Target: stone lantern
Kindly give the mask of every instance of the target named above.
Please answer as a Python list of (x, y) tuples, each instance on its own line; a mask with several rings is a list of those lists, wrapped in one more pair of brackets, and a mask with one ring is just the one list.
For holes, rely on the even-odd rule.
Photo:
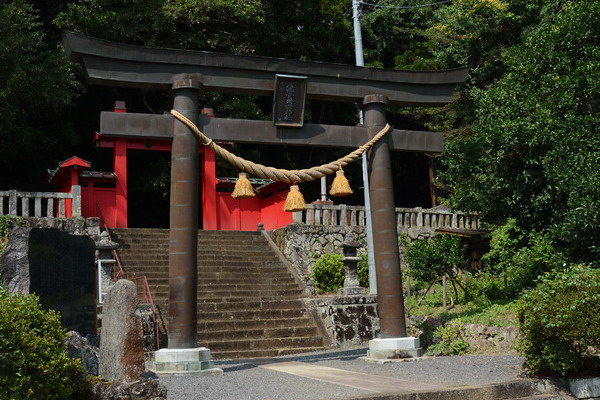
[(341, 259), (344, 265), (345, 277), (343, 286), (340, 290), (340, 294), (345, 295), (361, 295), (365, 294), (365, 289), (360, 286), (357, 273), (357, 265), (361, 258), (357, 256), (357, 252), (361, 245), (354, 238), (353, 234), (349, 232), (346, 236), (344, 241), (342, 244), (342, 252), (344, 257)]
[(110, 240), (109, 237), (108, 232), (105, 231), (100, 234), (100, 240), (96, 243), (96, 247), (98, 274), (98, 303), (102, 305), (104, 296), (108, 290), (112, 280), (113, 270), (116, 263), (113, 253), (113, 251), (119, 248), (119, 244)]

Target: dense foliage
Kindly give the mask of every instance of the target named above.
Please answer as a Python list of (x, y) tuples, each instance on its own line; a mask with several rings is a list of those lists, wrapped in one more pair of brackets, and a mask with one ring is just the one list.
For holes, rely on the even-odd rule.
[(532, 373), (551, 373), (563, 375), (576, 372), (589, 373), (600, 369), (600, 299), (600, 270), (582, 266), (574, 266), (566, 270), (544, 275), (536, 288), (529, 291), (521, 298), (518, 309), (519, 327), (523, 335), (518, 348), (525, 357), (525, 368)]
[(600, 100), (600, 4), (596, 1), (545, 1), (541, 13), (542, 22), (525, 32), (522, 41), (501, 52), (506, 72), (486, 90), (474, 91), (478, 123), (472, 134), (456, 138), (448, 143), (445, 180), (453, 189), (452, 200), (455, 206), (463, 210), (480, 212), (485, 220), (501, 226), (509, 221), (526, 236), (508, 259), (516, 256), (520, 248), (550, 245), (573, 261), (598, 263), (600, 238), (600, 116), (598, 112)]
[[(491, 250), (483, 256), (483, 262), (488, 266), (487, 270), (483, 275), (488, 274), (497, 276), (506, 273), (506, 289), (504, 295), (512, 298), (519, 295), (523, 290), (534, 286), (537, 277), (561, 266), (567, 261), (566, 257), (559, 251), (555, 247), (550, 239), (548, 234), (526, 231), (518, 227), (514, 219), (510, 219), (507, 223), (494, 231), (491, 236)], [(495, 299), (493, 293), (489, 293), (488, 298)]]
[(62, 51), (56, 43), (51, 43), (42, 29), (34, 8), (25, 0), (0, 1), (0, 172), (4, 172), (2, 176), (1, 189), (34, 189), (44, 182), (43, 171), (55, 162), (52, 157), (62, 146), (71, 145), (77, 141), (66, 113), (74, 95), (78, 90), (78, 85)]
[(83, 370), (78, 361), (67, 357), (64, 341), (66, 336), (58, 316), (55, 312), (42, 309), (36, 295), (9, 294), (0, 286), (0, 398), (8, 400), (47, 400), (84, 399), (87, 388)]

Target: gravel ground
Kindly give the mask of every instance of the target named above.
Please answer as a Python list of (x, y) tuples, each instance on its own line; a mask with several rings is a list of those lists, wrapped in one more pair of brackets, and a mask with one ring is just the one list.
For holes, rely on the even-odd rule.
[(522, 358), (511, 355), (482, 356), (478, 355), (424, 358), (384, 364), (369, 363), (357, 358), (366, 355), (366, 348), (345, 351), (337, 350), (274, 358), (267, 360), (225, 361), (215, 361), (215, 366), (224, 370), (223, 377), (197, 376), (180, 376), (160, 377), (160, 383), (167, 387), (169, 400), (192, 400), (199, 399), (222, 400), (308, 400), (344, 398), (372, 393), (367, 391), (296, 376), (290, 374), (259, 368), (259, 364), (281, 361), (297, 361), (346, 370), (418, 382), (435, 384), (449, 387), (456, 386), (479, 385), (504, 382), (514, 380), (519, 372)]

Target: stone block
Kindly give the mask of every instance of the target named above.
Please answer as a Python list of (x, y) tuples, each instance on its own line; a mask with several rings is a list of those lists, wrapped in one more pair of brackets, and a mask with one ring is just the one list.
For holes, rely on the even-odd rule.
[(119, 280), (108, 291), (103, 309), (103, 324), (101, 337), (99, 374), (102, 378), (112, 381), (134, 381), (140, 378), (145, 371), (143, 335), (141, 319), (135, 313), (137, 305), (137, 293), (135, 284), (128, 280)]
[(180, 349), (161, 349), (155, 352), (155, 362), (184, 362), (205, 361), (210, 360), (210, 350), (205, 347), (198, 347), (200, 348)]
[(70, 331), (67, 335), (66, 343), (67, 349), (67, 355), (72, 358), (79, 359), (83, 368), (84, 368), (89, 375), (98, 375), (99, 362), (98, 357), (99, 349), (89, 343), (88, 339), (84, 338), (78, 333), (74, 331)]
[(366, 294), (365, 293), (365, 289), (359, 286), (357, 287), (344, 287), (340, 289), (340, 293), (343, 295), (357, 296)]
[(380, 359), (407, 358), (418, 357), (422, 356), (423, 351), (419, 346), (419, 339), (415, 337), (404, 337), (400, 338), (380, 338), (371, 340), (369, 343), (368, 358)]
[(15, 292), (28, 294), (30, 290), (30, 282), (29, 259), (28, 253), (29, 247), (29, 236), (31, 228), (16, 227), (11, 230), (9, 236), (7, 244), (1, 258), (0, 263), (2, 282), (9, 292)]
[(600, 377), (592, 377), (588, 378), (570, 378), (568, 382), (569, 386), (569, 390), (573, 395), (579, 399), (593, 399), (600, 398)]
[(415, 337), (402, 337), (400, 338), (380, 338), (374, 339), (369, 342), (369, 350), (402, 350), (415, 349), (420, 347), (419, 339)]
[(222, 370), (213, 366), (209, 349), (204, 347), (183, 349), (162, 349), (155, 352), (155, 359), (152, 365), (152, 370), (159, 374), (199, 374), (215, 376), (219, 376), (223, 374)]

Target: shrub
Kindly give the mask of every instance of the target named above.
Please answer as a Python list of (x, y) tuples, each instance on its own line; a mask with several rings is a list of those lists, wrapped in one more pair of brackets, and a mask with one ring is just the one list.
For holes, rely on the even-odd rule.
[(344, 276), (344, 270), (342, 260), (341, 262), (342, 255), (336, 254), (324, 254), (317, 260), (312, 269), (311, 276), (317, 289), (320, 293), (327, 292), (336, 292), (343, 286)]
[(64, 343), (66, 335), (60, 324), (59, 316), (53, 311), (42, 310), (36, 295), (10, 294), (0, 287), (0, 398), (8, 400), (51, 400), (84, 398), (86, 387), (83, 370), (78, 361), (68, 357)]
[[(330, 293), (337, 292), (343, 285), (345, 274), (342, 260), (343, 256), (338, 254), (325, 254), (316, 261), (311, 273), (311, 277), (316, 287), (320, 293)], [(357, 273), (360, 285), (365, 288), (369, 288), (369, 282), (368, 259), (366, 253), (361, 256), (361, 260), (357, 264)]]
[(360, 285), (365, 288), (370, 288), (369, 275), (368, 254), (364, 252), (361, 256), (361, 260), (358, 262), (357, 269), (357, 273)]
[(458, 319), (447, 322), (444, 326), (437, 328), (433, 335), (435, 339), (439, 339), (439, 342), (429, 347), (428, 351), (433, 354), (446, 356), (453, 355), (459, 355), (467, 353), (469, 349), (469, 345), (465, 338), (464, 324)]
[(598, 370), (600, 366), (600, 307), (600, 271), (583, 266), (574, 266), (563, 271), (546, 274), (540, 280), (537, 287), (526, 292), (518, 303), (518, 313), (519, 325), (522, 335), (517, 348), (525, 358), (525, 367), (528, 372), (536, 374), (541, 373), (566, 374)]

